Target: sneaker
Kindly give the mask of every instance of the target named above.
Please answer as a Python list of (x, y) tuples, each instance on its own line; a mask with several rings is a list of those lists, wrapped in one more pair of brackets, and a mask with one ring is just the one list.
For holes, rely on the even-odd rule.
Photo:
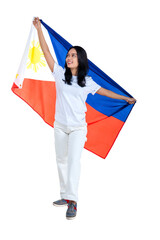
[(77, 209), (77, 203), (75, 203), (71, 201), (69, 201), (68, 206), (68, 208), (66, 214), (66, 218), (70, 220), (70, 219), (74, 219), (76, 217)]
[(60, 200), (53, 202), (53, 205), (59, 207), (63, 206), (68, 205), (69, 201), (69, 200), (64, 199), (60, 199)]

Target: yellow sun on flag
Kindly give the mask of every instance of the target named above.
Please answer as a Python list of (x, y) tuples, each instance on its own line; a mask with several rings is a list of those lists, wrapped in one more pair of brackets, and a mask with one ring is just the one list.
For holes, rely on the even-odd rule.
[(38, 41), (35, 45), (35, 41), (32, 41), (32, 46), (30, 46), (29, 51), (28, 57), (27, 68), (28, 70), (29, 68), (33, 69), (33, 71), (37, 72), (39, 68), (40, 67), (44, 66), (44, 67), (46, 66), (44, 58), (44, 55), (41, 49), (40, 44)]

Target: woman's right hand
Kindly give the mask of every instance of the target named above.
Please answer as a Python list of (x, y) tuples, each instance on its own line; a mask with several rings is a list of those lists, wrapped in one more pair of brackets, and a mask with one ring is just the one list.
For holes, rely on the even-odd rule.
[(41, 28), (41, 23), (38, 17), (35, 17), (33, 21), (33, 24), (37, 30), (40, 28)]

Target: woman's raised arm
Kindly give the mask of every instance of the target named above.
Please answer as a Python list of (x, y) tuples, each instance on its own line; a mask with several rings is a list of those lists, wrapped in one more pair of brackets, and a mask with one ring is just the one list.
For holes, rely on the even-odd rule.
[(127, 101), (129, 104), (134, 104), (136, 101), (136, 99), (128, 97), (126, 97), (122, 95), (117, 94), (111, 91), (101, 87), (96, 93), (101, 95), (116, 99), (119, 99)]
[(40, 44), (42, 50), (47, 63), (51, 71), (53, 72), (54, 65), (55, 61), (52, 56), (49, 50), (48, 46), (44, 37), (43, 32), (41, 27), (41, 23), (38, 17), (36, 17), (35, 19), (34, 17), (33, 24), (37, 30), (38, 35)]

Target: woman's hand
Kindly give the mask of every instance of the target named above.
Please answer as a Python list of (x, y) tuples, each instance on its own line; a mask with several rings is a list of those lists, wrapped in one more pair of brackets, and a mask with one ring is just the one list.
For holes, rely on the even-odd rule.
[(33, 24), (37, 30), (41, 28), (41, 23), (38, 17), (35, 17), (33, 21)]
[(126, 101), (130, 104), (134, 104), (136, 101), (136, 99), (132, 98), (125, 98), (125, 102)]

